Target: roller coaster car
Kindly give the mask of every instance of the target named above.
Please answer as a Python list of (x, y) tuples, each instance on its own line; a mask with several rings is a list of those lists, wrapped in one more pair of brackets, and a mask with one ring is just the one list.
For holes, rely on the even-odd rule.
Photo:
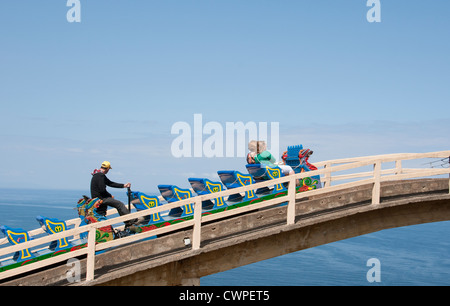
[[(183, 189), (177, 186), (173, 185), (157, 185), (163, 198), (169, 203), (175, 202), (181, 200), (187, 199), (193, 197), (192, 192), (188, 189)], [(194, 203), (190, 203), (180, 207), (174, 208), (169, 211), (169, 217), (183, 217), (193, 215), (194, 211)]]
[[(49, 235), (65, 231), (67, 228), (65, 221), (60, 220), (53, 218), (48, 218), (41, 216), (37, 216), (36, 218), (37, 220), (44, 229)], [(72, 246), (72, 245), (68, 240), (69, 237), (65, 237), (55, 241), (51, 242), (49, 248), (53, 251), (59, 251), (68, 247)]]
[[(199, 195), (209, 194), (214, 193), (220, 192), (224, 190), (223, 184), (219, 182), (214, 182), (208, 179), (204, 178), (188, 178), (188, 182), (189, 181), (193, 190)], [(210, 200), (202, 201), (202, 208), (206, 210), (217, 209), (226, 206), (226, 203), (223, 197), (219, 197)]]
[[(98, 222), (102, 221), (107, 220), (106, 216), (98, 213), (97, 210), (100, 206), (102, 204), (102, 200), (98, 198), (93, 198), (91, 199), (87, 199), (86, 203), (84, 207), (84, 222), (87, 224)], [(114, 239), (114, 228), (110, 225), (97, 229), (96, 242), (105, 242), (110, 241)]]
[[(308, 159), (313, 153), (313, 151), (309, 149), (303, 149), (303, 145), (297, 145), (293, 146), (288, 146), (287, 151), (283, 152), (282, 159), (285, 164), (290, 166), (296, 174), (311, 171), (317, 170), (317, 167), (309, 163)], [(315, 176), (307, 177), (300, 182), (300, 186), (307, 190), (321, 188), (320, 175)]]
[[(223, 170), (217, 172), (222, 182), (227, 188), (227, 189), (231, 189), (245, 186), (250, 185), (255, 183), (255, 181), (251, 175), (245, 174), (240, 173), (242, 172), (231, 170)], [(228, 202), (238, 202), (252, 200), (257, 198), (253, 190), (246, 191), (244, 197), (239, 193), (233, 194), (228, 197)]]
[[(13, 228), (6, 226), (0, 226), (0, 230), (4, 233), (10, 243), (10, 244), (14, 245), (30, 241), (32, 239), (28, 233), (28, 232), (20, 228)], [(27, 248), (19, 251), (15, 252), (12, 259), (12, 262), (19, 262), (29, 260), (35, 258), (35, 254), (31, 252), (31, 250)], [(11, 264), (11, 260), (8, 262), (2, 262), (1, 265), (5, 266)]]
[[(131, 192), (131, 200), (132, 198), (131, 204), (133, 204), (137, 211), (140, 211), (148, 209), (155, 208), (161, 205), (158, 197), (148, 195), (142, 192), (136, 191), (138, 192)], [(162, 218), (160, 212), (158, 212), (144, 217), (144, 220), (140, 224), (150, 225), (156, 223), (161, 222)]]
[(313, 151), (309, 149), (303, 149), (303, 145), (297, 145), (295, 146), (288, 146), (287, 151), (283, 152), (282, 159), (285, 164), (291, 166), (295, 173), (301, 173), (307, 171), (311, 171), (316, 170), (318, 168), (308, 162), (309, 157), (313, 154)]
[[(98, 198), (88, 198), (87, 196), (83, 196), (78, 202), (77, 207), (78, 213), (81, 220), (80, 226), (93, 223), (103, 221), (108, 219), (102, 214), (98, 213), (98, 209), (102, 203), (102, 200)], [(126, 229), (122, 231), (116, 230), (110, 225), (104, 227), (98, 228), (96, 234), (96, 243), (110, 241), (114, 239), (124, 237), (130, 234)], [(87, 233), (83, 233), (79, 235), (82, 239), (87, 237)]]
[[(65, 237), (51, 242), (48, 246), (48, 248), (28, 248), (18, 251), (13, 254), (12, 258), (0, 261), (0, 272), (15, 268), (27, 264), (68, 252), (84, 247), (86, 244), (86, 239), (78, 239), (68, 242), (69, 237)], [(1, 226), (0, 229), (7, 238), (11, 245), (15, 245), (33, 240), (35, 238), (30, 236), (28, 232), (20, 228), (13, 228), (6, 226)], [(49, 235), (61, 232), (67, 230), (67, 227), (65, 221), (38, 216), (37, 220)]]
[[(277, 179), (284, 176), (282, 169), (276, 166), (271, 166), (264, 164), (247, 164), (246, 167), (248, 171), (254, 178), (256, 182), (266, 181), (267, 180)], [(267, 187), (259, 188), (256, 192), (257, 194), (270, 193), (277, 193), (282, 192), (287, 190), (284, 184), (278, 184), (273, 186), (275, 187), (271, 190)]]
[[(223, 170), (217, 172), (221, 182), (217, 182), (204, 178), (188, 178), (189, 182), (194, 192), (199, 195), (210, 194), (220, 192), (225, 188), (232, 189), (255, 184), (253, 189), (233, 194), (227, 197), (220, 196), (202, 202), (202, 215), (213, 214), (276, 198), (287, 194), (286, 184), (277, 184), (272, 188), (264, 187), (259, 189), (257, 183), (278, 178), (284, 176), (281, 168), (275, 165), (259, 164), (250, 164), (245, 166), (250, 174), (246, 174), (233, 170)], [(183, 206), (145, 216), (138, 226), (131, 226), (122, 231), (116, 230), (111, 226), (106, 226), (96, 229), (96, 243), (106, 242), (135, 233), (145, 232), (191, 219), (194, 213), (194, 203), (188, 203)], [(48, 248), (36, 250), (28, 248), (15, 252), (11, 258), (1, 259), (0, 264), (0, 272), (57, 255), (83, 248), (87, 246), (87, 232), (80, 234), (80, 239), (71, 240), (69, 236), (49, 242)], [(174, 185), (158, 185), (158, 189), (165, 201), (161, 201), (159, 197), (146, 195), (145, 193), (128, 191), (129, 200), (138, 211), (154, 208), (164, 204), (192, 198), (195, 194), (189, 189), (184, 189)], [(312, 153), (310, 149), (303, 149), (302, 145), (288, 147), (287, 151), (283, 155), (283, 161), (297, 173), (316, 170), (315, 166), (310, 164), (308, 160)], [(78, 214), (81, 220), (80, 226), (105, 220), (105, 216), (99, 213), (98, 209), (102, 203), (101, 199), (84, 196), (77, 203)], [(14, 245), (32, 240), (28, 232), (22, 229), (1, 226), (0, 230), (4, 233), (10, 243)], [(65, 221), (38, 216), (37, 220), (49, 235), (68, 230)], [(320, 176), (304, 177), (296, 188), (296, 192), (301, 192), (321, 187)], [(143, 239), (152, 239), (157, 237), (153, 236)], [(278, 205), (286, 205), (287, 201)]]

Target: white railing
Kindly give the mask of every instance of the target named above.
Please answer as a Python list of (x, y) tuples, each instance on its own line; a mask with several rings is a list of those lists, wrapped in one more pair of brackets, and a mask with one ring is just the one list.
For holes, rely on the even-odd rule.
[[(431, 169), (429, 168), (409, 169), (402, 167), (402, 161), (429, 158), (446, 158), (450, 156), (450, 151), (437, 152), (412, 154), (393, 154), (343, 159), (314, 163), (315, 167), (322, 168), (315, 171), (307, 172), (242, 187), (227, 190), (216, 193), (198, 196), (138, 212), (83, 226), (78, 226), (79, 218), (67, 221), (77, 227), (60, 233), (50, 235), (12, 246), (0, 249), (0, 257), (25, 249), (47, 244), (55, 240), (72, 236), (77, 237), (82, 233), (88, 232), (87, 247), (9, 270), (0, 273), (0, 280), (22, 273), (30, 271), (72, 258), (87, 254), (86, 275), (86, 281), (94, 280), (95, 262), (95, 252), (109, 248), (126, 244), (153, 236), (193, 226), (192, 250), (197, 250), (201, 248), (201, 229), (202, 223), (287, 202), (286, 226), (295, 224), (295, 203), (297, 199), (328, 193), (368, 184), (373, 184), (372, 193), (372, 205), (380, 205), (380, 182), (450, 174), (450, 168)], [(195, 203), (193, 219), (157, 229), (102, 243), (95, 244), (96, 229), (133, 219), (183, 206), (190, 203)], [(288, 182), (288, 191), (286, 195), (258, 203), (214, 214), (201, 216), (202, 201), (214, 199), (220, 196), (227, 197), (229, 195)], [(295, 194), (295, 184), (296, 180), (321, 174), (322, 188)], [(356, 172), (356, 168), (371, 166), (372, 171)], [(394, 163), (394, 167), (390, 169), (382, 169), (382, 163)], [(336, 175), (331, 175), (335, 172), (354, 170), (352, 174)], [(332, 186), (331, 182), (349, 180), (353, 181)], [(43, 232), (39, 229), (28, 232), (31, 234)]]

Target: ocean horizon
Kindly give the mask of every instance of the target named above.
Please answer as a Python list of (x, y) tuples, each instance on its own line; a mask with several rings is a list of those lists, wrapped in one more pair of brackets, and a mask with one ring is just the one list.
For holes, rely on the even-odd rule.
[[(448, 238), (450, 231), (450, 221), (422, 224), (384, 230), (292, 253), (201, 278), (200, 282), (202, 286), (343, 286), (347, 285), (358, 286), (428, 286), (432, 285), (445, 286), (450, 285), (450, 242)], [(22, 228), (27, 231), (40, 227), (35, 217), (39, 215), (67, 220), (79, 217), (75, 208), (79, 198), (84, 194), (90, 195), (87, 191), (70, 190), (16, 189), (1, 188), (0, 193), (0, 225), (6, 225), (15, 228)], [(373, 258), (379, 261), (379, 281), (369, 282), (367, 275), (372, 266), (367, 262)], [(125, 190), (111, 189), (111, 193), (126, 204), (127, 199)]]

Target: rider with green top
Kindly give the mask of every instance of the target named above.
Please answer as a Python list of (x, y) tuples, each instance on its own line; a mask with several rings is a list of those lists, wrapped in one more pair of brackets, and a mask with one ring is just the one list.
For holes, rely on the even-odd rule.
[(262, 164), (266, 165), (270, 167), (279, 167), (282, 171), (285, 176), (295, 174), (295, 173), (291, 167), (287, 165), (275, 165), (276, 160), (274, 156), (270, 152), (266, 150), (266, 145), (265, 141), (259, 141), (251, 140), (248, 146), (250, 152), (247, 157), (248, 164), (249, 163)]

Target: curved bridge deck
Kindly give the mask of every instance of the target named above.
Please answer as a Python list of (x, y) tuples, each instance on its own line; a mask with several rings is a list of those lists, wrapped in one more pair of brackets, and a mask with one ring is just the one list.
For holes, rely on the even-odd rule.
[[(372, 205), (372, 184), (349, 188), (335, 193), (316, 196), (296, 201), (295, 224), (285, 225), (287, 206), (269, 208), (204, 225), (202, 229), (202, 249), (194, 250), (184, 244), (184, 238), (192, 236), (192, 230), (184, 230), (156, 239), (121, 247), (96, 256), (96, 277), (93, 281), (73, 284), (88, 285), (168, 285), (197, 284), (200, 277), (224, 271), (255, 262), (316, 246), (385, 229), (423, 223), (450, 220), (449, 179), (423, 179), (382, 183), (380, 204)], [(40, 285), (44, 284), (61, 285), (68, 284), (65, 275), (69, 268), (65, 266), (61, 266), (5, 283), (9, 285)]]
[[(6, 271), (0, 273), (0, 282), (5, 285), (175, 285), (198, 284), (201, 277), (277, 256), (336, 241), (385, 229), (423, 223), (450, 220), (449, 178), (428, 178), (434, 176), (450, 174), (450, 168), (436, 169), (423, 168), (409, 169), (404, 167), (401, 162), (431, 158), (448, 158), (450, 151), (410, 154), (394, 154), (343, 159), (316, 163), (318, 170), (305, 172), (209, 194), (205, 194), (108, 220), (81, 226), (75, 224), (75, 228), (1, 249), (0, 256), (84, 233), (89, 234), (86, 247)], [(193, 218), (180, 223), (118, 239), (96, 244), (96, 229), (182, 206), (193, 205), (194, 211)], [(287, 192), (279, 193), (269, 200), (210, 215), (202, 215), (202, 202), (252, 190), (282, 184), (288, 185)], [(323, 188), (296, 193), (296, 181), (320, 175)], [(73, 266), (66, 266), (67, 259), (78, 258), (81, 281), (69, 283), (67, 273)], [(349, 182), (331, 186), (331, 182), (343, 180)], [(381, 167), (393, 163), (394, 167), (386, 170)], [(158, 235), (157, 239), (146, 239)]]

